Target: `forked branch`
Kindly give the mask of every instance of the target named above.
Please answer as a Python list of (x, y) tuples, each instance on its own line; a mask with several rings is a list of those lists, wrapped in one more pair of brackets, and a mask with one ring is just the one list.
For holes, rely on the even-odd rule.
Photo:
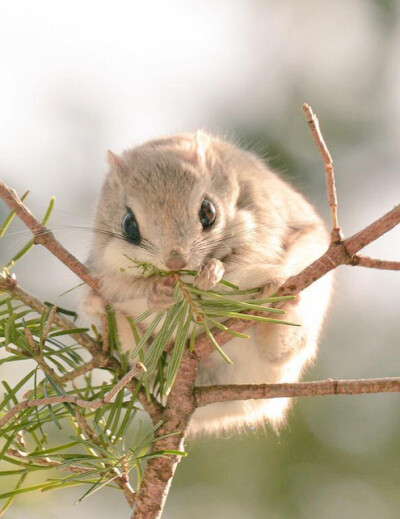
[(333, 161), (330, 153), (325, 142), (321, 132), (318, 119), (309, 105), (305, 103), (303, 105), (303, 109), (306, 115), (306, 120), (309, 126), (311, 133), (315, 140), (325, 165), (326, 181), (328, 200), (331, 212), (332, 224), (332, 239), (335, 241), (341, 237), (337, 211), (338, 207), (337, 197), (335, 183)]
[(10, 409), (0, 420), (0, 429), (14, 416), (24, 410), (33, 407), (39, 407), (47, 405), (64, 404), (75, 404), (76, 406), (93, 410), (99, 409), (102, 405), (110, 403), (120, 390), (124, 388), (135, 376), (145, 372), (144, 366), (140, 363), (137, 363), (134, 367), (119, 380), (103, 398), (94, 400), (85, 400), (79, 397), (71, 395), (61, 395), (35, 399), (28, 399), (20, 402)]

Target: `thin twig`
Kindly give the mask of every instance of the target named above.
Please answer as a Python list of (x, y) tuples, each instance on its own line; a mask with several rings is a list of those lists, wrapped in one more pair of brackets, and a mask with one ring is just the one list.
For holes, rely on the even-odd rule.
[(32, 334), (29, 328), (25, 328), (24, 330), (25, 334), (28, 344), (32, 350), (35, 355), (37, 355), (39, 354), (39, 350), (38, 346), (35, 342)]
[[(15, 279), (10, 276), (5, 276), (0, 274), (0, 292), (6, 292), (13, 297), (13, 298), (22, 302), (40, 314), (49, 308), (43, 302), (20, 287)], [(91, 337), (86, 333), (76, 333), (74, 336), (75, 341), (80, 344), (93, 354), (101, 353), (101, 346)], [(65, 330), (68, 330), (76, 328), (76, 324), (72, 321), (56, 312), (53, 317), (56, 325)]]
[[(51, 377), (58, 385), (62, 386), (78, 377), (90, 372), (99, 367), (104, 367), (104, 362), (100, 361), (99, 359), (95, 358), (82, 365), (75, 369), (62, 375), (58, 375), (53, 371)], [(49, 366), (45, 361), (39, 362), (38, 357), (35, 357), (35, 360), (44, 373)], [(23, 396), (24, 399), (29, 399), (34, 392), (34, 389), (29, 389)], [(38, 384), (39, 388), (45, 381), (45, 379)], [(23, 351), (22, 354), (26, 354)]]
[[(60, 385), (61, 385), (60, 378), (50, 366), (46, 362), (43, 356), (41, 351), (40, 344), (35, 341), (31, 332), (29, 328), (25, 328), (24, 330), (27, 341), (33, 353), (33, 358), (44, 373), (50, 377), (53, 381)], [(29, 393), (31, 394), (33, 391), (32, 389)]]
[(76, 396), (70, 395), (62, 395), (49, 397), (45, 398), (25, 400), (16, 405), (0, 419), (0, 429), (14, 416), (19, 412), (30, 407), (37, 407), (45, 405), (50, 405), (64, 403), (74, 404), (80, 407), (95, 410), (101, 407), (102, 405), (110, 403), (111, 401), (122, 388), (127, 385), (132, 378), (145, 371), (144, 366), (140, 363), (139, 363), (120, 379), (117, 383), (103, 398), (90, 401), (84, 400)]
[(366, 379), (344, 380), (335, 380), (331, 379), (318, 381), (295, 383), (265, 384), (223, 385), (205, 386), (195, 388), (195, 393), (196, 403), (198, 407), (218, 402), (237, 400), (262, 399), (289, 397), (306, 397), (330, 395), (343, 395), (381, 393), (400, 392), (400, 377), (394, 377), (390, 378)]
[(18, 459), (24, 460), (24, 464), (28, 461), (32, 461), (36, 464), (53, 468), (58, 468), (62, 465), (62, 469), (70, 472), (77, 473), (87, 473), (93, 470), (87, 467), (80, 467), (75, 465), (69, 464), (63, 464), (61, 462), (47, 458), (32, 456), (17, 449), (11, 448), (6, 450), (6, 455)]
[(354, 266), (358, 266), (386, 270), (400, 270), (400, 261), (395, 261), (381, 260), (357, 254), (353, 256), (349, 265)]
[(84, 416), (76, 407), (74, 410), (74, 415), (73, 419), (75, 426), (79, 427), (84, 435), (92, 442), (98, 445), (100, 445), (99, 439), (97, 435)]
[(57, 314), (57, 307), (53, 306), (50, 311), (47, 320), (46, 324), (43, 331), (42, 339), (42, 343), (43, 345), (46, 341), (51, 330), (51, 328), (54, 322), (56, 314)]
[(317, 116), (313, 113), (312, 109), (308, 104), (304, 103), (302, 107), (306, 115), (306, 119), (312, 134), (323, 159), (325, 166), (328, 201), (330, 207), (332, 220), (332, 241), (340, 241), (341, 237), (341, 233), (338, 221), (337, 207), (338, 207), (334, 173), (333, 161), (330, 153), (322, 135)]
[[(51, 367), (47, 365), (41, 353), (40, 345), (35, 342), (30, 330), (26, 327), (25, 334), (29, 344), (34, 352), (36, 361), (43, 372), (59, 385), (63, 385), (62, 377), (58, 376)], [(116, 385), (107, 393), (103, 399), (93, 400), (94, 406), (89, 407), (94, 410), (104, 403), (109, 403), (122, 387), (129, 383), (131, 379), (139, 373), (143, 372), (143, 366), (139, 363), (120, 379)], [(114, 481), (122, 490), (129, 505), (132, 506), (136, 495), (131, 486), (128, 478), (115, 467), (111, 467), (111, 470), (115, 475)], [(74, 419), (77, 425), (83, 432), (87, 438), (97, 445), (102, 445), (97, 435), (78, 408), (74, 408)], [(37, 402), (47, 400), (49, 405), (59, 403), (56, 396), (42, 399), (36, 399)], [(82, 401), (78, 397), (74, 397), (74, 402), (82, 407), (88, 406), (81, 403), (85, 402), (90, 405), (90, 401)], [(7, 414), (0, 422), (0, 430), (3, 425), (1, 421), (6, 419)], [(31, 402), (34, 400), (26, 400), (20, 404), (26, 402)], [(9, 414), (16, 408), (14, 407)], [(31, 395), (32, 389), (29, 393)]]
[(351, 238), (347, 238), (344, 243), (347, 251), (350, 256), (352, 256), (382, 235), (392, 229), (400, 223), (400, 204), (399, 204), (389, 211), (383, 216), (352, 236)]
[[(136, 494), (133, 490), (131, 486), (128, 478), (115, 466), (110, 466), (107, 462), (103, 465), (116, 475), (112, 479), (122, 490), (125, 498), (130, 506), (133, 506), (134, 501)], [(75, 414), (74, 418), (77, 424), (83, 432), (87, 438), (95, 444), (101, 447), (102, 444), (98, 436), (93, 429), (89, 424), (83, 414), (79, 410), (75, 408), (74, 410)]]
[[(7, 456), (21, 460), (24, 460), (23, 465), (25, 465), (27, 461), (32, 461), (36, 464), (41, 465), (45, 467), (57, 469), (59, 468), (63, 470), (77, 474), (86, 474), (94, 471), (92, 468), (63, 463), (59, 461), (51, 459), (47, 457), (33, 456), (14, 448), (9, 448), (6, 452)], [(114, 481), (123, 491), (125, 497), (129, 505), (133, 505), (136, 494), (133, 490), (128, 480), (125, 475), (121, 473), (113, 467), (112, 470), (116, 475)], [(107, 471), (98, 473), (101, 476), (107, 475)]]
[(303, 290), (309, 286), (324, 275), (338, 266), (351, 263), (353, 255), (370, 243), (378, 238), (393, 228), (400, 223), (400, 203), (380, 218), (376, 220), (365, 228), (352, 236), (339, 243), (332, 243), (328, 249), (324, 254), (305, 269), (298, 274), (289, 278), (278, 291), (278, 295), (296, 294)]
[(105, 313), (104, 312), (101, 316), (101, 328), (102, 346), (102, 350), (104, 354), (108, 354), (106, 353), (109, 352), (109, 329), (107, 317)]
[(59, 377), (59, 383), (64, 384), (68, 382), (73, 380), (78, 377), (84, 375), (89, 372), (91, 372), (95, 369), (101, 367), (107, 363), (103, 362), (96, 357), (75, 369)]
[(19, 217), (31, 231), (34, 236), (34, 243), (44, 246), (72, 271), (94, 290), (98, 292), (99, 288), (97, 280), (92, 275), (86, 266), (84, 265), (57, 241), (52, 232), (42, 225), (20, 199), (16, 191), (10, 188), (0, 179), (0, 196), (6, 203)]

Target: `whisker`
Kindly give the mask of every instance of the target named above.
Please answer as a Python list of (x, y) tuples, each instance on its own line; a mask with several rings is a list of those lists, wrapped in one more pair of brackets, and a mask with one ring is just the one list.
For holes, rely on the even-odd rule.
[[(263, 231), (280, 230), (280, 229), (290, 227), (291, 225), (300, 227), (309, 225), (313, 225), (313, 223), (308, 221), (300, 222), (290, 222), (283, 224), (255, 224), (250, 227), (247, 227), (238, 231), (234, 230), (238, 227), (246, 224), (243, 222), (239, 222), (222, 229), (213, 232), (213, 234), (209, 233), (208, 235), (199, 237), (198, 239), (194, 241), (192, 245), (195, 246), (203, 242), (212, 243), (212, 242), (216, 243), (220, 240), (225, 240), (230, 238), (239, 237), (256, 233)], [(231, 232), (235, 235), (230, 236)]]

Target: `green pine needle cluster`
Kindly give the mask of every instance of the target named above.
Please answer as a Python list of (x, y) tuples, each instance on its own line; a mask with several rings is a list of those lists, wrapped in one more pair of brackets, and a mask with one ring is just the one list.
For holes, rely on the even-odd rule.
[[(88, 487), (81, 500), (105, 485), (118, 489), (117, 480), (120, 475), (129, 476), (132, 471), (136, 472), (135, 481), (140, 482), (143, 463), (152, 455), (151, 448), (154, 438), (154, 428), (142, 435), (132, 434), (132, 422), (140, 410), (137, 403), (137, 394), (121, 389), (113, 402), (93, 411), (65, 403), (33, 407), (23, 410), (5, 424), (0, 432), (3, 443), (0, 448), (0, 459), (19, 468), (0, 471), (0, 476), (6, 476), (7, 486), (11, 476), (17, 476), (13, 489), (0, 494), (0, 499), (7, 499), (2, 511), (7, 509), (12, 498), (20, 494), (34, 490), (46, 491), (84, 484)], [(54, 325), (48, 326), (50, 306), (39, 315), (23, 305), (14, 302), (7, 296), (0, 300), (0, 345), (6, 350), (7, 356), (2, 356), (0, 363), (11, 367), (13, 362), (25, 361), (29, 367), (34, 359), (44, 359), (46, 366), (39, 364), (11, 388), (6, 380), (2, 380), (3, 398), (0, 404), (0, 417), (21, 400), (28, 398), (37, 399), (63, 395), (75, 396), (87, 401), (101, 399), (114, 386), (118, 379), (115, 375), (108, 383), (97, 384), (91, 371), (77, 382), (66, 385), (57, 382), (65, 375), (80, 368), (84, 363), (85, 352), (73, 340), (73, 335), (87, 330), (79, 328), (62, 331)], [(47, 473), (53, 469), (58, 469), (50, 477), (32, 486), (21, 486), (28, 474)], [(30, 331), (31, 340), (27, 339), (26, 330)], [(60, 440), (59, 445), (54, 445), (55, 438)], [(71, 465), (75, 472), (69, 472)], [(47, 328), (47, 337), (43, 337)], [(170, 453), (158, 453), (165, 456)], [(82, 426), (83, 421), (87, 427)]]
[[(281, 319), (248, 313), (253, 312), (284, 314), (284, 310), (270, 306), (278, 302), (293, 299), (291, 296), (272, 296), (266, 299), (257, 299), (256, 294), (260, 292), (259, 288), (246, 290), (242, 290), (237, 286), (225, 280), (221, 280), (216, 290), (200, 290), (193, 283), (198, 271), (182, 270), (168, 272), (157, 269), (152, 265), (131, 260), (135, 266), (140, 268), (145, 277), (161, 277), (172, 276), (176, 279), (174, 294), (177, 303), (166, 312), (153, 313), (148, 310), (135, 319), (128, 319), (135, 338), (135, 346), (130, 355), (132, 359), (139, 357), (147, 370), (143, 378), (144, 382), (155, 378), (159, 395), (168, 395), (174, 383), (187, 340), (190, 348), (194, 347), (195, 339), (198, 334), (204, 332), (209, 338), (217, 351), (227, 363), (233, 364), (230, 358), (219, 345), (213, 334), (213, 329), (223, 330), (234, 337), (249, 338), (248, 334), (241, 333), (227, 327), (222, 321), (229, 319), (242, 319), (258, 322), (292, 325), (297, 325)], [(151, 322), (141, 338), (136, 325), (151, 317)], [(173, 337), (173, 347), (169, 356), (165, 354), (165, 347)]]

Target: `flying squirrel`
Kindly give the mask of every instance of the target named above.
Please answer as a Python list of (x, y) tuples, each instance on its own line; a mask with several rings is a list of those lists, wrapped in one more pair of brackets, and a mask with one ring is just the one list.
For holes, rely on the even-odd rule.
[[(87, 264), (100, 282), (102, 298), (115, 309), (120, 342), (124, 351), (133, 350), (134, 342), (131, 328), (125, 316), (136, 317), (146, 310), (164, 311), (175, 303), (171, 278), (142, 276), (129, 259), (149, 263), (162, 270), (197, 270), (195, 285), (204, 290), (213, 289), (223, 277), (244, 290), (262, 287), (260, 298), (267, 298), (289, 277), (297, 273), (319, 257), (327, 248), (329, 240), (324, 224), (310, 203), (291, 186), (272, 172), (260, 158), (220, 138), (198, 130), (195, 134), (184, 134), (153, 140), (123, 152), (121, 156), (108, 152), (110, 169), (103, 186), (97, 208), (95, 235)], [(315, 358), (319, 336), (331, 293), (331, 276), (325, 276), (306, 289), (286, 307), (285, 320), (302, 324), (298, 327), (259, 322), (250, 327), (251, 339), (234, 338), (223, 347), (234, 365), (227, 364), (217, 351), (200, 363), (196, 385), (298, 382), (304, 368)], [(254, 428), (268, 423), (276, 429), (284, 422), (291, 400), (287, 398), (239, 401), (210, 404), (196, 410), (189, 423), (189, 435), (208, 433), (214, 434)], [(104, 311), (104, 302), (93, 291), (86, 296), (84, 307), (89, 314), (98, 315)]]

